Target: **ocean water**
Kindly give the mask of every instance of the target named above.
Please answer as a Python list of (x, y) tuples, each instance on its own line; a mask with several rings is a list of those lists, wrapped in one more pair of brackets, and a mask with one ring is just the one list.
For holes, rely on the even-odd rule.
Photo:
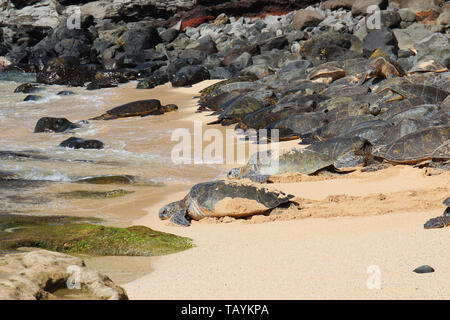
[[(126, 224), (143, 213), (139, 210), (124, 210), (117, 207), (140, 203), (159, 200), (176, 188), (218, 177), (226, 171), (215, 165), (176, 165), (171, 160), (171, 151), (176, 142), (170, 140), (173, 130), (183, 125), (183, 115), (175, 112), (159, 116), (138, 117), (105, 121), (89, 121), (80, 128), (69, 132), (59, 133), (34, 133), (35, 123), (42, 117), (63, 117), (73, 122), (85, 120), (97, 116), (114, 107), (124, 103), (143, 99), (158, 98), (167, 103), (177, 103), (181, 109), (185, 98), (172, 96), (169, 90), (159, 92), (162, 97), (152, 95), (152, 91), (135, 89), (136, 83), (132, 82), (116, 88), (88, 91), (83, 88), (70, 88), (62, 86), (48, 86), (40, 85), (41, 90), (35, 94), (44, 97), (39, 101), (23, 102), (26, 94), (13, 92), (21, 83), (34, 81), (34, 74), (0, 74), (0, 203), (0, 213), (31, 214), (66, 214), (102, 217), (116, 224)], [(108, 191), (115, 189), (124, 189), (135, 192), (131, 196), (101, 200), (83, 199), (66, 199), (60, 195), (64, 192), (78, 190)], [(139, 183), (135, 185), (90, 185), (73, 182), (83, 176), (120, 175), (134, 175)], [(61, 142), (72, 136), (88, 139), (99, 139), (105, 144), (104, 150), (76, 150), (58, 147)], [(62, 96), (56, 95), (61, 90), (72, 90), (76, 95)]]

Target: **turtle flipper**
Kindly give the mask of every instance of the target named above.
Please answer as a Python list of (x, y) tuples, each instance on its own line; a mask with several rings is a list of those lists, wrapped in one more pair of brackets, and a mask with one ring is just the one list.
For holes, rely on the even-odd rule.
[(184, 226), (186, 227), (190, 226), (190, 222), (186, 217), (186, 210), (179, 210), (174, 213), (170, 219), (170, 221), (178, 225)]
[(362, 86), (368, 79), (369, 81), (369, 72), (365, 72), (362, 76), (358, 84), (360, 86)]
[(438, 216), (440, 217), (433, 218), (429, 220), (424, 224), (424, 228), (427, 229), (431, 229), (442, 228), (448, 226), (450, 226), (450, 216)]

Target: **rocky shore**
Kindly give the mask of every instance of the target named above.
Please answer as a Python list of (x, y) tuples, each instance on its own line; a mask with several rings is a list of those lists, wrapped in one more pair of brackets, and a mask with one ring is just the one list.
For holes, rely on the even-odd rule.
[[(333, 179), (356, 173), (358, 177), (400, 166), (422, 171), (424, 175), (447, 177), (450, 166), (450, 36), (449, 32), (450, 6), (446, 1), (357, 0), (299, 1), (277, 0), (210, 1), (206, 0), (172, 1), (139, 0), (89, 1), (42, 0), (4, 1), (0, 3), (0, 74), (21, 73), (36, 75), (35, 81), (24, 83), (14, 92), (37, 93), (40, 86), (58, 85), (85, 88), (90, 91), (117, 87), (131, 81), (137, 81), (137, 89), (146, 90), (170, 83), (173, 88), (189, 87), (205, 80), (222, 80), (200, 91), (197, 112), (211, 114), (209, 125), (234, 126), (238, 135), (249, 138), (258, 130), (267, 130), (269, 137), (276, 132), (282, 141), (293, 140), (296, 146), (278, 156), (279, 165), (275, 171), (266, 164), (272, 154), (254, 154), (245, 166), (232, 169), (224, 179), (194, 185), (182, 198), (161, 207), (158, 218), (183, 226), (202, 220), (219, 222), (248, 221), (259, 215), (262, 222), (308, 216), (302, 198), (296, 193), (276, 188), (277, 184), (296, 183), (310, 179)], [(0, 217), (0, 250), (10, 250), (30, 246), (73, 254), (114, 255), (151, 255), (178, 252), (192, 247), (190, 240), (143, 227), (115, 228), (75, 221), (49, 221), (9, 215)], [(8, 290), (0, 290), (7, 299), (47, 299), (68, 280), (67, 266), (74, 265), (81, 268), (86, 289), (97, 299), (126, 299), (126, 292), (104, 276), (85, 269), (82, 260), (61, 254), (44, 251), (33, 251), (0, 258), (0, 285)], [(180, 111), (180, 105), (166, 104), (151, 98), (109, 107), (89, 120), (75, 122), (56, 114), (36, 120), (35, 134), (70, 132), (96, 121), (135, 117), (159, 116)], [(60, 148), (83, 149), (108, 149), (101, 140), (72, 137), (61, 142)], [(127, 175), (102, 175), (75, 181), (97, 184), (134, 184), (135, 177)], [(62, 197), (107, 198), (129, 194), (125, 189), (99, 192), (63, 192)], [(441, 216), (423, 221), (425, 229), (438, 229), (450, 225), (447, 209)], [(435, 191), (437, 208), (441, 205), (448, 187)], [(34, 157), (29, 154), (9, 152), (4, 157)], [(58, 266), (43, 273), (37, 268), (41, 265)], [(41, 100), (39, 95), (29, 95), (24, 101)], [(60, 95), (74, 94), (65, 89)], [(0, 180), (10, 180), (6, 173)]]

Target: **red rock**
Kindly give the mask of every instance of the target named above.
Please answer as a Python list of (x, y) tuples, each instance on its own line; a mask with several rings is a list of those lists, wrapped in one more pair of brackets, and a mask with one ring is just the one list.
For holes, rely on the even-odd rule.
[(205, 16), (203, 17), (193, 18), (182, 22), (182, 30), (185, 30), (185, 28), (190, 27), (191, 27), (195, 28), (204, 23), (206, 23), (210, 21), (215, 19), (215, 17), (213, 16)]
[(421, 11), (417, 13), (416, 14), (416, 21), (420, 22), (424, 24), (435, 24), (440, 15), (440, 12), (435, 10), (430, 10), (428, 11)]

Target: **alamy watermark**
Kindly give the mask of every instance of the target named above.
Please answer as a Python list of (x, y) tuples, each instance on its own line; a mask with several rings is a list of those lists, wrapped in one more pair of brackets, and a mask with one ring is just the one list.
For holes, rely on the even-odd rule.
[(255, 153), (268, 155), (264, 159), (270, 159), (270, 163), (265, 165), (273, 167), (278, 167), (279, 141), (279, 130), (253, 130), (231, 129), (221, 130), (214, 128), (204, 130), (202, 121), (194, 121), (194, 125), (193, 132), (186, 128), (181, 128), (177, 129), (172, 132), (171, 140), (178, 142), (171, 152), (171, 159), (174, 164), (224, 164), (243, 165), (247, 163), (247, 158)]
[(66, 285), (68, 289), (73, 290), (80, 290), (81, 288), (81, 269), (79, 266), (75, 265), (70, 265), (72, 266), (67, 267), (67, 273), (70, 275), (66, 282)]
[(66, 23), (67, 28), (70, 30), (77, 30), (81, 29), (81, 11), (80, 7), (75, 6), (73, 7), (72, 7), (67, 10), (68, 16)]
[(381, 10), (379, 6), (375, 5), (370, 5), (367, 9), (367, 16), (365, 19), (366, 28), (369, 30), (381, 29)]
[(366, 281), (366, 285), (369, 290), (380, 290), (381, 288), (381, 270), (379, 266), (377, 265), (370, 265), (369, 267), (368, 265), (366, 272), (370, 275)]

